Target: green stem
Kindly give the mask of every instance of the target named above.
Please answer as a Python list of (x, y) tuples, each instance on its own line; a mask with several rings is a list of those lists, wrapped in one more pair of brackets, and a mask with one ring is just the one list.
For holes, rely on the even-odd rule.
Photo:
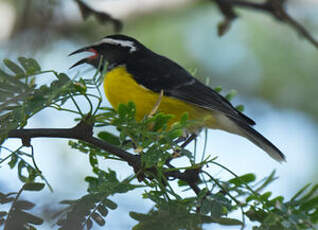
[(88, 102), (90, 107), (90, 108), (89, 114), (92, 114), (93, 108), (92, 102), (91, 102), (89, 98), (85, 93), (84, 96)]
[[(260, 200), (260, 196), (259, 193), (255, 192), (250, 186), (245, 183), (243, 183), (247, 190), (251, 192), (254, 195), (259, 198), (259, 200), (264, 206), (265, 204), (265, 203), (261, 198)], [(233, 172), (233, 171), (222, 165), (216, 162), (212, 161), (211, 163), (216, 165), (220, 167), (228, 172), (234, 176), (234, 177), (238, 178), (239, 176)]]
[(11, 152), (11, 154), (10, 154), (6, 157), (0, 161), (0, 165), (1, 164), (9, 158), (14, 154), (18, 152), (19, 150), (20, 152), (20, 149), (24, 146), (21, 146), (16, 150), (12, 152), (11, 150), (3, 146), (0, 146), (0, 148), (2, 148), (6, 149), (6, 150)]
[(42, 174), (42, 172), (38, 167), (35, 160), (34, 153), (34, 149), (32, 145), (30, 146), (31, 148), (31, 156), (34, 167), (39, 175), (44, 181), (47, 185), (50, 191), (53, 192), (53, 188), (47, 180)]
[(83, 116), (83, 114), (79, 106), (72, 95), (70, 93), (70, 97), (77, 109), (81, 116)]
[(8, 215), (4, 224), (5, 228), (4, 226), (4, 230), (10, 230), (7, 227), (8, 221), (12, 218), (11, 216), (13, 212), (15, 209), (15, 205), (20, 196), (23, 191), (24, 187), (23, 189), (23, 185), (22, 187), (17, 194), (14, 200), (8, 213)]
[(204, 130), (204, 136), (205, 134), (204, 139), (204, 144), (202, 154), (201, 161), (203, 161), (205, 157), (207, 145), (208, 139), (208, 130), (206, 127)]
[(242, 220), (243, 224), (241, 228), (241, 230), (243, 230), (245, 226), (246, 221), (245, 220), (244, 210), (240, 201), (238, 201), (235, 197), (231, 195), (229, 191), (218, 182), (218, 180), (217, 180), (208, 173), (207, 172), (202, 170), (202, 173), (207, 175), (212, 181), (228, 195), (238, 206), (240, 208), (242, 215)]
[(51, 106), (47, 106), (49, 107), (57, 110), (60, 111), (70, 112), (76, 114), (81, 114), (79, 112), (74, 110), (63, 108), (57, 105), (49, 105)]

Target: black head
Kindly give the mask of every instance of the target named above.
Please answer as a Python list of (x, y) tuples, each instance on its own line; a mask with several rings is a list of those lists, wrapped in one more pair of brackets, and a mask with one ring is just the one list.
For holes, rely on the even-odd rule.
[(101, 63), (102, 67), (107, 61), (111, 65), (118, 65), (124, 63), (126, 59), (132, 56), (136, 55), (136, 53), (142, 53), (146, 48), (139, 42), (133, 38), (125, 35), (111, 35), (105, 37), (99, 41), (89, 46), (82, 48), (71, 53), (70, 55), (76, 54), (82, 52), (89, 52), (93, 53), (93, 55), (83, 59), (73, 65), (71, 68), (85, 63), (90, 64), (97, 68)]

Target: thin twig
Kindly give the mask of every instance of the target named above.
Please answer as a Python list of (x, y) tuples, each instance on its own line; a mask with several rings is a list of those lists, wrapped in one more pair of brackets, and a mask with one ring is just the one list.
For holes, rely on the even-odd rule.
[(31, 156), (34, 167), (39, 175), (46, 184), (51, 192), (55, 191), (53, 189), (53, 188), (48, 181), (43, 175), (42, 172), (37, 165), (36, 160), (35, 162), (34, 151), (33, 145), (30, 145), (31, 149)]
[(16, 195), (16, 197), (15, 197), (10, 209), (8, 213), (8, 215), (4, 223), (4, 230), (9, 230), (9, 226), (8, 228), (9, 224), (8, 226), (9, 221), (12, 221), (12, 214), (15, 210), (16, 208), (16, 204), (20, 196), (24, 189), (24, 186), (22, 186), (22, 187)]

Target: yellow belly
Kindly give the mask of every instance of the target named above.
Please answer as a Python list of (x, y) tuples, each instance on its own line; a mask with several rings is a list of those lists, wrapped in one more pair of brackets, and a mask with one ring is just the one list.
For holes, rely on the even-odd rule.
[[(159, 94), (151, 91), (145, 88), (138, 84), (126, 70), (124, 66), (122, 66), (115, 68), (106, 74), (104, 80), (104, 88), (106, 96), (113, 108), (117, 109), (119, 104), (126, 104), (130, 101), (134, 102), (136, 106), (136, 120), (141, 120), (152, 111), (158, 100)], [(174, 98), (166, 96), (163, 96), (158, 109), (161, 112), (174, 115), (174, 117), (170, 120), (169, 125), (180, 120), (182, 116), (185, 112), (188, 112), (190, 120), (202, 121), (202, 126), (211, 126), (211, 124), (215, 123), (214, 117), (212, 115), (211, 111), (206, 110)]]

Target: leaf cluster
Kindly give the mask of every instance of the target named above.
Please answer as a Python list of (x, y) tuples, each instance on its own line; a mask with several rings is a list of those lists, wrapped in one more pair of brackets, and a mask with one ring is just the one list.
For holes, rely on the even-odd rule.
[(185, 199), (183, 200), (172, 200), (168, 201), (162, 200), (157, 204), (157, 208), (152, 209), (149, 213), (145, 214), (134, 212), (130, 212), (131, 217), (139, 222), (133, 229), (135, 230), (158, 229), (166, 229), (170, 230), (177, 229), (194, 229), (198, 230), (202, 229), (202, 225), (205, 224), (217, 223), (223, 225), (231, 226), (232, 225), (242, 225), (242, 223), (235, 219), (219, 217), (215, 217), (207, 215), (203, 215), (202, 213), (191, 212), (193, 205), (194, 199)]
[(79, 199), (75, 200), (67, 200), (60, 202), (68, 207), (60, 212), (57, 224), (60, 226), (59, 230), (66, 229), (91, 229), (94, 222), (100, 226), (104, 226), (106, 222), (105, 222), (104, 218), (109, 214), (109, 210), (113, 210), (117, 208), (117, 204), (112, 201), (108, 197), (117, 193), (125, 193), (140, 186), (131, 185), (130, 181), (134, 178), (127, 178), (122, 181), (118, 181), (115, 171), (109, 170), (107, 172), (96, 167), (95, 163), (93, 171), (94, 171), (97, 176), (93, 177), (90, 176), (85, 178), (85, 180), (88, 184), (88, 193)]
[[(78, 90), (68, 76), (63, 73), (57, 73), (54, 71), (42, 71), (38, 63), (33, 58), (18, 57), (18, 64), (8, 59), (4, 59), (4, 64), (8, 70), (0, 69), (0, 143), (2, 143), (8, 131), (13, 129), (22, 128), (27, 124), (27, 120), (38, 112), (54, 104), (63, 105), (69, 97), (70, 93), (74, 93)], [(48, 86), (43, 84), (39, 86), (36, 83), (36, 76), (46, 73), (52, 73), (56, 79), (51, 82)]]
[[(35, 204), (18, 199), (23, 190), (40, 191), (44, 185), (35, 181), (42, 180), (50, 187), (35, 161), (33, 147), (27, 137), (23, 142), (24, 146), (31, 147), (31, 153), (22, 152), (23, 146), (14, 151), (6, 148), (3, 142), (11, 129), (23, 128), (27, 123), (28, 119), (38, 112), (48, 107), (78, 115), (75, 120), (86, 127), (79, 125), (70, 131), (85, 132), (87, 127), (101, 130), (94, 136), (87, 136), (125, 151), (132, 158), (140, 161), (137, 168), (114, 151), (107, 151), (96, 145), (86, 143), (85, 139), (74, 137), (78, 141), (70, 141), (69, 146), (86, 154), (93, 173), (85, 178), (87, 185), (87, 193), (78, 199), (61, 201), (66, 207), (56, 214), (58, 229), (91, 229), (95, 223), (100, 226), (104, 226), (109, 212), (117, 208), (111, 197), (116, 194), (122, 196), (135, 189), (143, 188), (142, 197), (154, 203), (153, 208), (147, 213), (138, 213), (132, 210), (129, 215), (138, 222), (133, 228), (137, 230), (150, 229), (203, 229), (206, 224), (233, 225), (243, 229), (247, 223), (247, 219), (253, 222), (253, 229), (258, 230), (313, 229), (318, 220), (318, 206), (317, 185), (306, 185), (289, 200), (281, 196), (273, 197), (271, 191), (266, 191), (269, 184), (276, 180), (275, 171), (258, 183), (255, 175), (251, 173), (239, 176), (226, 167), (218, 163), (216, 158), (212, 158), (204, 151), (200, 160), (196, 155), (196, 148), (193, 152), (184, 147), (188, 127), (194, 124), (185, 113), (180, 121), (170, 126), (171, 115), (158, 112), (139, 121), (135, 121), (136, 109), (134, 103), (122, 104), (115, 110), (101, 106), (102, 96), (99, 90), (102, 76), (97, 74), (89, 79), (80, 78), (79, 80), (71, 79), (67, 75), (53, 71), (42, 71), (35, 60), (26, 58), (19, 58), (17, 63), (8, 60), (4, 61), (8, 71), (0, 70), (0, 104), (1, 148), (10, 154), (0, 160), (0, 166), (6, 162), (11, 169), (17, 168), (19, 180), (25, 184), (18, 193), (0, 194), (1, 203), (11, 205), (10, 211), (0, 211), (0, 222), (6, 229), (13, 224), (20, 225), (10, 229), (36, 229), (34, 225), (41, 225), (43, 221), (28, 212)], [(126, 161), (125, 167), (133, 167), (132, 174), (123, 180), (119, 180), (117, 174), (111, 167), (106, 170), (99, 167), (107, 161)], [(50, 73), (56, 78), (48, 85), (37, 85), (35, 77), (44, 73)], [(212, 174), (208, 167), (215, 165), (231, 175), (232, 179), (226, 180)], [(87, 101), (89, 108), (87, 113), (75, 99), (82, 96)], [(66, 107), (66, 101), (70, 101), (75, 105), (76, 111)], [(184, 158), (185, 166), (177, 166), (176, 159)], [(233, 219), (233, 213), (241, 213), (241, 219)], [(227, 97), (232, 97), (235, 92), (231, 92)], [(91, 94), (90, 90), (95, 90), (95, 94)], [(110, 129), (117, 131), (110, 133)]]
[(6, 194), (0, 193), (0, 204), (4, 205), (12, 203), (9, 211), (0, 211), (0, 228), (2, 225), (4, 230), (10, 230), (14, 229), (25, 230), (32, 230), (36, 229), (34, 225), (43, 225), (43, 219), (28, 212), (30, 210), (34, 208), (35, 204), (29, 201), (25, 200), (19, 198), (23, 191), (40, 191), (46, 186), (42, 183), (37, 183), (31, 182), (33, 183), (25, 183), (22, 187), (19, 192), (11, 193)]

